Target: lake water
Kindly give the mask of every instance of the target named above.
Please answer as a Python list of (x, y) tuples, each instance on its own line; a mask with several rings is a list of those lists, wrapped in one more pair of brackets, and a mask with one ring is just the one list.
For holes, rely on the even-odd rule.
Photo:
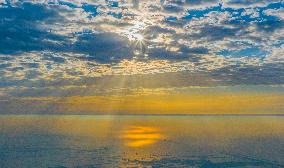
[(75, 167), (81, 168), (104, 167), (108, 168), (115, 167), (196, 167), (205, 168), (250, 167), (284, 167), (284, 117), (278, 116), (141, 116), (101, 116), (75, 115), (65, 116), (56, 115), (52, 116), (44, 115), (36, 115), (18, 116), (2, 115), (0, 118), (0, 168), (43, 168), (48, 167), (52, 168)]

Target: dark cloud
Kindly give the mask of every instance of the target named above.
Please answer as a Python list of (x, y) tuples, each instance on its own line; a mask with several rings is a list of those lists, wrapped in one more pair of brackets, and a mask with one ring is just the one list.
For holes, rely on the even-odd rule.
[(149, 54), (149, 58), (154, 59), (160, 59), (177, 60), (183, 60), (188, 58), (189, 56), (186, 54), (179, 53), (174, 51), (169, 51), (165, 48), (164, 47), (162, 48), (155, 48), (149, 49), (147, 53)]
[(166, 0), (161, 0), (162, 4), (164, 4), (166, 2), (170, 4), (174, 4), (179, 6), (182, 7), (184, 5), (190, 5), (190, 7), (198, 6), (203, 5), (203, 7), (209, 7), (215, 5), (219, 5), (217, 4), (222, 2), (219, 0), (209, 0), (211, 1), (205, 0), (172, 0), (164, 1)]
[(210, 2), (207, 1), (209, 0), (185, 0), (185, 3), (192, 5), (200, 5), (206, 3), (220, 3), (220, 0), (210, 0)]
[(284, 64), (278, 64), (272, 63), (274, 64), (266, 64), (262, 66), (248, 66), (241, 67), (236, 64), (231, 66), (226, 67), (215, 70), (211, 73), (214, 78), (218, 79), (222, 79), (222, 81), (226, 81), (226, 84), (233, 85), (244, 85), (242, 84), (251, 85), (280, 85), (284, 83)]
[(11, 6), (0, 8), (0, 44), (0, 54), (16, 54), (24, 52), (35, 51), (50, 50), (59, 51), (64, 48), (64, 44), (67, 40), (66, 37), (54, 34), (50, 31), (40, 27), (40, 25), (50, 22), (52, 23), (56, 19), (60, 20), (60, 16), (57, 14), (56, 10), (46, 7), (48, 6), (43, 5), (27, 3), (23, 3), (22, 5), (15, 7)]
[(251, 6), (262, 5), (266, 5), (270, 3), (277, 2), (279, 2), (279, 0), (224, 0), (224, 4), (225, 3), (229, 5), (236, 5)]
[(209, 50), (207, 48), (203, 47), (195, 47), (191, 48), (187, 46), (183, 45), (180, 47), (180, 51), (184, 53), (195, 54), (208, 54), (209, 52)]
[(167, 4), (163, 6), (164, 10), (168, 12), (179, 12), (183, 11), (183, 7), (176, 4), (170, 3), (171, 4)]
[(159, 34), (163, 33), (167, 33), (174, 34), (176, 33), (175, 30), (170, 29), (158, 26), (150, 26), (146, 28), (143, 32), (143, 33), (145, 36), (146, 37), (150, 39), (152, 39), (156, 38)]
[(222, 26), (204, 25), (204, 26), (200, 28), (198, 33), (193, 33), (191, 36), (195, 38), (203, 38), (207, 39), (211, 41), (222, 40), (227, 37), (232, 37), (236, 36), (236, 33), (241, 29), (235, 28), (229, 28)]
[(12, 65), (10, 63), (6, 63), (4, 64), (0, 64), (0, 69), (10, 67)]
[(273, 32), (277, 30), (282, 29), (284, 28), (284, 21), (282, 20), (268, 20), (266, 21), (258, 22), (257, 25), (258, 30), (261, 31), (269, 32)]
[(130, 58), (132, 58), (133, 54), (133, 50), (129, 43), (128, 39), (125, 37), (123, 37), (114, 33), (92, 33), (94, 34), (83, 35), (79, 36), (77, 41), (75, 43), (73, 49), (74, 52), (83, 53), (88, 55), (81, 58), (84, 59), (91, 60), (95, 60), (99, 62), (103, 62), (105, 63), (113, 61), (119, 61), (123, 59)]
[(51, 21), (53, 17), (58, 17), (58, 15), (56, 11), (50, 8), (49, 8), (45, 5), (36, 4), (30, 3), (24, 3), (13, 6), (8, 5), (5, 7), (1, 7), (0, 10), (0, 14), (2, 22), (5, 21), (11, 20), (16, 22), (35, 21), (41, 21), (50, 19)]
[[(41, 28), (48, 23), (57, 23), (65, 20), (58, 13), (58, 11), (45, 5), (26, 3), (24, 3), (19, 6), (14, 7), (10, 6), (5, 8), (0, 8), (0, 44), (0, 54), (19, 54), (24, 52), (39, 51), (67, 52), (82, 53), (87, 55), (84, 59), (91, 60), (95, 60), (101, 62), (108, 62), (112, 60), (120, 60), (126, 58), (130, 58), (132, 54), (131, 48), (128, 44), (127, 39), (113, 33), (83, 34), (78, 34), (77, 40), (73, 45), (70, 41), (70, 37), (53, 33), (53, 29)], [(49, 56), (47, 59), (52, 59), (56, 62), (64, 63), (64, 58), (60, 57)]]

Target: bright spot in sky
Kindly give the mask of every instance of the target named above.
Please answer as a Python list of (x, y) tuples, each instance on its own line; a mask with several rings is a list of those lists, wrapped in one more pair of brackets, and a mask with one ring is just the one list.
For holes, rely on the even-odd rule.
[(144, 37), (140, 34), (133, 34), (133, 37), (138, 41), (143, 41)]
[(123, 35), (127, 36), (127, 38), (131, 41), (133, 41), (140, 42), (144, 40), (144, 37), (140, 32), (146, 28), (147, 26), (146, 21), (142, 20), (136, 20), (132, 22), (131, 21), (132, 26), (125, 29), (121, 31), (120, 31)]

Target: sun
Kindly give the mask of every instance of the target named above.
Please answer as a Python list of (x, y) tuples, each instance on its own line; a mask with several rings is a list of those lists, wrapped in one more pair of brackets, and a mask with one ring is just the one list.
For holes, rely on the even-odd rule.
[(133, 40), (132, 45), (134, 49), (134, 55), (139, 56), (137, 55), (143, 56), (141, 55), (145, 55), (146, 50), (147, 46), (145, 42), (146, 42), (144, 36), (142, 34), (136, 33), (134, 34), (132, 34), (132, 38)]
[(121, 30), (120, 33), (126, 36), (129, 40), (133, 42), (138, 41), (142, 41), (144, 40), (144, 36), (141, 33), (141, 31), (145, 29), (147, 26), (147, 25), (144, 20), (135, 20), (129, 23), (131, 23), (131, 26), (126, 28), (126, 29)]
[(130, 41), (136, 43), (134, 42), (139, 42), (139, 43), (144, 41), (145, 39), (143, 35), (137, 32), (133, 32), (130, 31), (127, 33), (127, 37)]
[(134, 57), (132, 58), (142, 58), (141, 56), (145, 57), (146, 59), (147, 55), (147, 40), (145, 37), (144, 31), (143, 31), (147, 26), (146, 21), (140, 20), (136, 20), (130, 23), (133, 25), (119, 32), (129, 40), (129, 44), (130, 44), (133, 50)]
[(134, 34), (132, 35), (133, 37), (136, 41), (140, 41), (140, 42), (144, 40), (144, 39), (143, 35), (139, 34)]

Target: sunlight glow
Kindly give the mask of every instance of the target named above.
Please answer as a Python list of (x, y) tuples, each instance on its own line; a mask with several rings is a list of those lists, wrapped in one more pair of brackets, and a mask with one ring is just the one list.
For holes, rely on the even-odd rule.
[(147, 26), (146, 21), (142, 20), (134, 20), (134, 21), (130, 23), (133, 25), (119, 32), (121, 33), (126, 36), (127, 36), (127, 38), (131, 41), (143, 41), (144, 39), (143, 34), (142, 36), (141, 31), (145, 29)]
[(132, 36), (138, 41), (143, 41), (144, 39), (144, 37), (140, 34), (133, 34)]
[(126, 130), (122, 132), (121, 139), (125, 140), (125, 145), (129, 147), (143, 147), (147, 145), (155, 144), (156, 143), (163, 138), (163, 136), (157, 129), (153, 127), (137, 126), (132, 126)]

